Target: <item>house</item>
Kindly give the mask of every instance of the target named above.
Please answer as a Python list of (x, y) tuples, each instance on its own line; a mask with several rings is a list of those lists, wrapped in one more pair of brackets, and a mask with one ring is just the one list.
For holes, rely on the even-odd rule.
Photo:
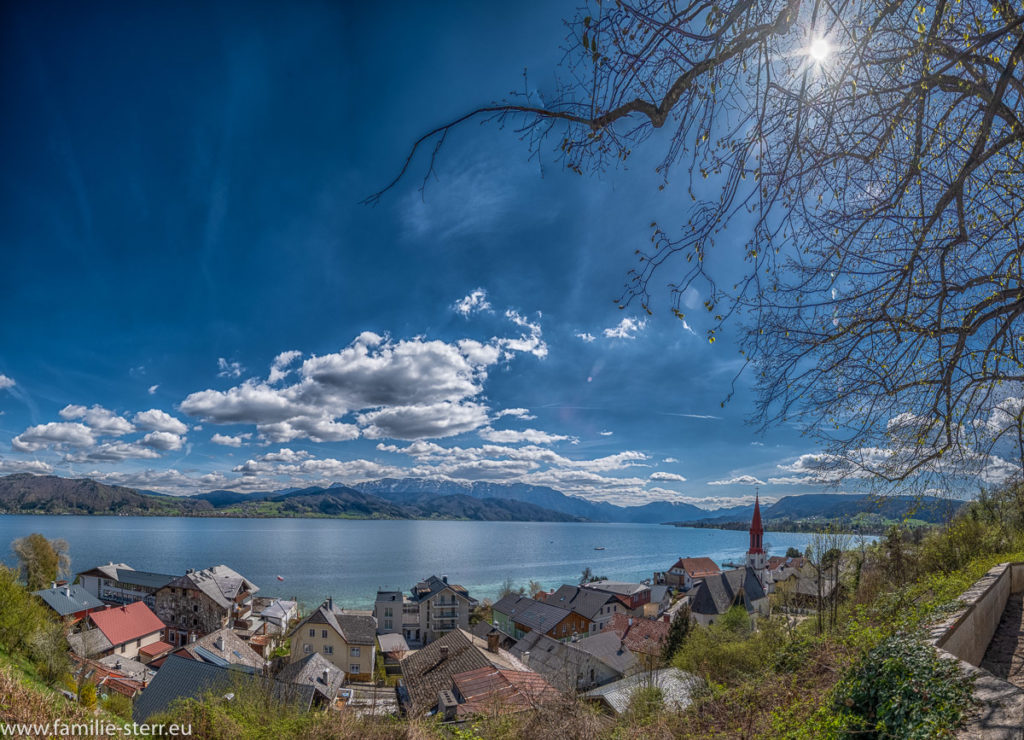
[(54, 584), (48, 589), (34, 591), (33, 595), (41, 599), (46, 606), (67, 622), (76, 622), (84, 618), (90, 613), (106, 609), (107, 605), (79, 585), (68, 585), (58, 586)]
[(251, 687), (263, 692), (268, 692), (277, 701), (290, 703), (306, 711), (312, 704), (314, 689), (310, 686), (294, 685), (257, 676), (240, 667), (226, 667), (170, 655), (152, 681), (135, 701), (132, 716), (135, 723), (144, 723), (151, 717), (167, 710), (171, 704), (180, 699), (190, 698), (199, 699), (209, 694), (231, 697), (238, 691)]
[(116, 655), (109, 655), (95, 662), (104, 667), (104, 668), (139, 684), (144, 687), (154, 678), (156, 672), (148, 666), (136, 660), (120, 657)]
[(313, 700), (314, 705), (324, 707), (331, 707), (337, 698), (339, 691), (345, 683), (345, 672), (328, 661), (319, 653), (310, 653), (299, 660), (288, 664), (277, 674), (276, 679), (281, 682), (296, 685), (312, 687), (314, 691)]
[(685, 590), (693, 588), (696, 582), (704, 578), (717, 575), (721, 572), (717, 564), (710, 557), (684, 558), (680, 557), (664, 574), (664, 585)]
[(399, 591), (377, 591), (373, 612), (380, 634), (401, 633), (410, 644), (427, 644), (455, 628), (468, 629), (470, 613), (477, 603), (463, 586), (448, 583), (448, 576), (432, 576), (413, 585), (408, 596)]
[(670, 623), (666, 621), (629, 617), (620, 614), (614, 616), (611, 622), (603, 629), (617, 634), (625, 647), (647, 665), (652, 665), (660, 661), (670, 630)]
[(291, 651), (290, 662), (297, 662), (309, 654), (319, 652), (327, 660), (346, 673), (349, 679), (355, 681), (370, 681), (375, 667), (376, 643), (376, 625), (374, 617), (347, 613), (334, 605), (332, 597), (328, 599), (295, 626), (289, 636)]
[(565, 608), (581, 616), (587, 621), (588, 629), (579, 631), (580, 634), (600, 632), (616, 613), (626, 613), (627, 607), (617, 595), (570, 585), (564, 585), (553, 592), (544, 595), (544, 602)]
[(586, 689), (621, 678), (621, 672), (601, 661), (598, 657), (579, 648), (576, 643), (559, 641), (535, 631), (527, 634), (512, 647), (510, 652), (530, 669), (540, 674), (553, 686), (561, 691), (572, 692)]
[(108, 604), (122, 605), (141, 600), (151, 608), (155, 607), (155, 593), (177, 577), (173, 575), (139, 571), (124, 563), (111, 563), (78, 573), (76, 577), (76, 582), (97, 598)]
[(770, 612), (769, 598), (753, 568), (743, 567), (726, 571), (714, 577), (708, 577), (698, 584), (692, 597), (691, 610), (692, 617), (697, 623), (706, 626), (716, 621), (734, 606), (739, 605), (745, 607), (753, 623), (758, 615), (768, 616)]
[(92, 659), (111, 654), (113, 646), (101, 630), (92, 628), (69, 634), (67, 639), (71, 655), (86, 659)]
[(276, 628), (274, 632), (281, 634), (287, 631), (290, 624), (297, 618), (298, 612), (297, 602), (292, 600), (270, 599), (255, 597), (254, 602), (254, 609), (258, 618), (268, 625)]
[[(446, 634), (424, 647), (403, 658), (401, 665), (405, 690), (399, 695), (409, 717), (422, 717), (439, 707), (439, 693), (452, 692), (454, 676), (483, 668), (491, 668), (514, 671), (528, 671), (527, 667), (509, 652), (499, 647), (497, 636), (488, 641), (479, 638), (460, 628)], [(457, 700), (452, 696), (449, 708), (454, 711)]]
[(106, 692), (115, 692), (132, 699), (141, 693), (152, 676), (145, 681), (135, 680), (126, 673), (118, 670), (116, 666), (110, 667), (98, 661), (88, 659), (72, 654), (70, 658), (70, 673), (75, 683), (79, 685), (87, 681), (95, 685), (98, 693)]
[[(491, 665), (452, 675), (452, 690), (441, 692), (438, 701), (442, 721), (452, 721), (478, 714), (485, 714), (490, 716), (527, 710), (558, 699), (561, 693), (536, 672), (501, 669)], [(455, 706), (448, 700), (448, 696), (455, 700)]]
[(673, 711), (681, 711), (691, 704), (694, 693), (702, 686), (703, 682), (693, 674), (674, 668), (667, 668), (639, 674), (600, 687), (587, 692), (586, 697), (598, 703), (613, 714), (618, 715), (624, 713), (628, 708), (633, 694), (639, 689), (654, 687), (660, 689), (665, 709)]
[(139, 601), (132, 604), (116, 607), (109, 607), (105, 610), (90, 613), (86, 619), (101, 633), (111, 647), (105, 652), (123, 658), (137, 659), (141, 648), (160, 642), (165, 628), (164, 624), (143, 601)]
[(266, 660), (230, 629), (224, 628), (200, 638), (177, 650), (174, 654), (184, 658), (197, 660), (223, 666), (244, 666), (260, 673), (266, 667)]
[(645, 605), (643, 616), (649, 618), (654, 618), (659, 617), (667, 611), (672, 606), (671, 597), (671, 589), (666, 585), (656, 585), (650, 586), (650, 599), (649, 603)]
[(486, 640), (491, 633), (495, 633), (499, 642), (499, 646), (508, 651), (517, 641), (515, 638), (486, 621), (481, 621), (472, 626), (469, 631), (476, 637)]
[(515, 594), (508, 594), (492, 606), (492, 622), (499, 630), (517, 639), (521, 638), (530, 631), (535, 631), (560, 640), (572, 639), (573, 635), (586, 634), (590, 625), (589, 621), (571, 610), (546, 602)]
[(580, 584), (585, 588), (616, 595), (622, 602), (629, 616), (643, 616), (645, 606), (651, 602), (651, 587), (642, 583), (621, 582), (606, 580), (599, 580)]
[(185, 575), (173, 579), (165, 586), (157, 590), (155, 596), (155, 612), (167, 626), (164, 640), (176, 646), (184, 646), (199, 636), (205, 635), (226, 627), (247, 629), (252, 619), (252, 596), (259, 588), (224, 564), (202, 570), (188, 570)]
[(617, 679), (634, 674), (642, 667), (636, 656), (627, 648), (618, 634), (613, 631), (606, 631), (584, 638), (574, 643), (577, 648), (589, 654), (606, 665), (615, 674), (614, 678)]

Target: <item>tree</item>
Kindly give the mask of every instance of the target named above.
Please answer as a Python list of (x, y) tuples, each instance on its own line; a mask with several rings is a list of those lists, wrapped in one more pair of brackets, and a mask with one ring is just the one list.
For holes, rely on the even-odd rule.
[(528, 584), (526, 593), (532, 598), (536, 596), (540, 592), (544, 591), (543, 585), (538, 581), (530, 580)]
[(689, 605), (683, 605), (678, 611), (671, 623), (668, 636), (663, 651), (662, 659), (666, 662), (670, 661), (683, 645), (691, 629), (691, 611)]
[(580, 584), (584, 584), (592, 581), (594, 578), (592, 569), (588, 566), (586, 566), (581, 573)]
[(523, 587), (519, 586), (517, 587), (514, 580), (511, 576), (507, 576), (499, 590), (498, 598), (500, 599), (506, 596), (516, 594), (522, 595), (524, 591)]
[(797, 558), (802, 557), (802, 552), (796, 547), (791, 546), (787, 548), (785, 556), (788, 558)]
[(11, 546), (20, 563), (20, 572), (28, 590), (32, 591), (46, 588), (61, 575), (68, 575), (70, 571), (69, 545), (64, 539), (47, 540), (42, 534), (33, 533), (25, 537), (14, 540)]
[[(602, 170), (634, 158), (634, 148), (651, 148), (661, 190), (679, 178), (693, 202), (683, 224), (655, 224), (619, 300), (651, 312), (654, 286), (666, 281), (671, 312), (686, 321), (684, 296), (699, 295), (708, 314), (703, 328), (710, 343), (731, 320), (741, 331), (740, 350), (756, 379), (758, 398), (753, 418), (763, 427), (782, 421), (797, 422), (826, 449), (802, 471), (812, 483), (852, 479), (933, 485), (979, 475), (990, 481), (1018, 473), (1024, 450), (1024, 193), (1024, 18), (1018, 1), (862, 0), (831, 4), (816, 0), (623, 0), (584, 6), (569, 24), (563, 83), (540, 98), (529, 91), (474, 111), (425, 133), (414, 145), (395, 179), (367, 200), (374, 203), (408, 171), (419, 148), (429, 149), (428, 177), (445, 138), (459, 124), (482, 117), (515, 124), (534, 156), (552, 147), (566, 168), (579, 173)], [(718, 273), (710, 264), (744, 265), (738, 273)]]

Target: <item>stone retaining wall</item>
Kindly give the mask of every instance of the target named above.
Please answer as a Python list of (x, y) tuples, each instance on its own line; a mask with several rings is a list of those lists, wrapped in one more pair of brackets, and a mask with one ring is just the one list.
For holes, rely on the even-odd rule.
[(1024, 563), (1005, 563), (993, 567), (961, 596), (962, 607), (929, 629), (930, 640), (940, 653), (959, 660), (964, 672), (975, 677), (975, 699), (981, 703), (957, 737), (990, 740), (1024, 740), (1024, 691), (987, 671), (978, 667), (998, 626), (1010, 593), (1024, 591)]

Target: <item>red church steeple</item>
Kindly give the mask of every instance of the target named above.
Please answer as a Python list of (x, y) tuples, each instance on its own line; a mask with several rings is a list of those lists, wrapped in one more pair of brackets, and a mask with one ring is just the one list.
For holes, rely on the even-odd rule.
[(759, 505), (759, 491), (755, 497), (755, 506), (750, 531), (750, 547), (747, 554), (764, 554), (763, 545), (763, 529)]

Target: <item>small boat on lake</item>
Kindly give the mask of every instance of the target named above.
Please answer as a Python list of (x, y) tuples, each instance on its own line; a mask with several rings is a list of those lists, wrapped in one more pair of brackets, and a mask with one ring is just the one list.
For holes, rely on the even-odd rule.
[(594, 547), (594, 551), (595, 550), (601, 551), (599, 550), (605, 550), (606, 548), (602, 546), (598, 546), (600, 547)]

